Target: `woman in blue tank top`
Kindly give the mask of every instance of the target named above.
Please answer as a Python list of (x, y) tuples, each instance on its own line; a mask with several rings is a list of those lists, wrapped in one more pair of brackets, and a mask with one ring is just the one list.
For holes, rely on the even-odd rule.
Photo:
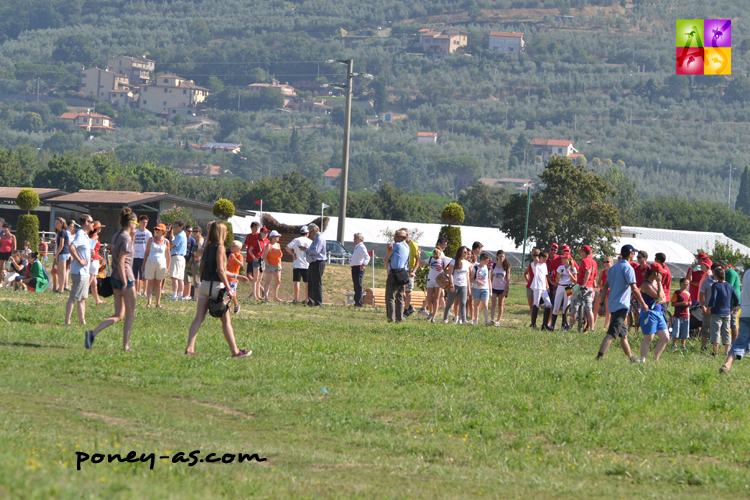
[(647, 355), (655, 334), (660, 337), (654, 352), (654, 362), (658, 360), (668, 344), (669, 338), (668, 327), (662, 309), (662, 304), (666, 304), (668, 300), (665, 296), (661, 281), (664, 270), (660, 263), (652, 263), (646, 272), (646, 277), (641, 287), (641, 294), (649, 310), (645, 311), (641, 310), (639, 318), (643, 341), (641, 345), (639, 362), (645, 363)]

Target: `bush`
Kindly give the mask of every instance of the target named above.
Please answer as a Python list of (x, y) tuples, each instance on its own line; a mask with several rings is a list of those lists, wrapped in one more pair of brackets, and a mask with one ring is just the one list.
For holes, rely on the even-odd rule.
[(448, 245), (443, 253), (451, 258), (454, 258), (459, 247), (462, 246), (460, 227), (452, 226), (442, 226), (438, 237), (444, 237), (448, 239)]
[(235, 213), (235, 207), (233, 203), (229, 200), (222, 198), (215, 202), (212, 211), (213, 215), (224, 221), (225, 221), (232, 217)]
[(224, 221), (225, 226), (226, 225), (227, 229), (227, 233), (224, 244), (227, 250), (229, 250), (234, 239), (233, 227), (231, 223), (227, 221)]
[(39, 221), (36, 215), (23, 214), (18, 217), (16, 231), (17, 242), (20, 249), (25, 241), (29, 241), (31, 250), (36, 251), (39, 245)]
[(441, 216), (442, 220), (450, 224), (460, 224), (465, 220), (465, 216), (463, 208), (459, 204), (454, 202), (446, 205), (443, 210)]
[(176, 206), (174, 203), (171, 209), (163, 210), (159, 216), (159, 220), (164, 223), (173, 224), (177, 221), (181, 220), (187, 225), (194, 226), (195, 222), (192, 212), (191, 212), (185, 208)]
[(27, 212), (27, 214), (32, 210), (38, 208), (40, 201), (39, 197), (35, 190), (30, 188), (21, 189), (16, 199), (16, 203), (19, 208)]
[(414, 280), (414, 284), (418, 289), (422, 291), (426, 291), (426, 285), (427, 277), (429, 273), (429, 265), (424, 265), (417, 268), (415, 273)]

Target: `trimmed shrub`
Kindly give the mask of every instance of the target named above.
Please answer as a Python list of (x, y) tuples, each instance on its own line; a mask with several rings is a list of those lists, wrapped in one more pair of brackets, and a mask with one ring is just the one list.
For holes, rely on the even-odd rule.
[(20, 190), (19, 194), (17, 195), (16, 202), (17, 206), (22, 210), (24, 210), (28, 213), (32, 210), (34, 210), (39, 207), (40, 201), (39, 197), (35, 190), (31, 188), (25, 188)]
[(225, 246), (228, 251), (231, 247), (231, 245), (234, 240), (233, 227), (231, 223), (227, 221), (223, 221), (227, 228), (227, 233), (225, 241)]
[(235, 212), (235, 207), (233, 203), (229, 200), (222, 198), (215, 202), (212, 211), (213, 215), (222, 220), (225, 221), (234, 216)]
[(442, 220), (450, 224), (460, 224), (465, 220), (465, 216), (463, 208), (457, 203), (453, 202), (446, 205), (443, 210), (441, 216)]
[(442, 226), (438, 236), (448, 238), (448, 245), (446, 248), (444, 253), (451, 258), (454, 258), (458, 249), (462, 244), (460, 227), (452, 226)]
[(35, 215), (23, 214), (18, 217), (16, 231), (16, 235), (18, 244), (18, 248), (22, 248), (24, 242), (29, 240), (31, 251), (37, 251), (39, 244), (39, 218)]

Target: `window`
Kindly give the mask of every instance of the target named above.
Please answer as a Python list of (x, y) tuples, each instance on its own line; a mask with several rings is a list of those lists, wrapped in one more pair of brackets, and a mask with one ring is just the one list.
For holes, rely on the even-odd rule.
[(167, 84), (169, 83), (169, 80), (168, 79), (164, 79), (164, 83)]
[(558, 153), (562, 153), (563, 149), (562, 151), (562, 148), (558, 148)]
[(143, 100), (142, 103), (143, 101), (143, 105), (147, 105), (147, 100)]
[(82, 73), (82, 78), (86, 78), (87, 76), (87, 74), (86, 73)]
[(164, 93), (168, 93), (168, 89), (166, 87), (164, 90)]
[(167, 106), (167, 101), (164, 101), (163, 104), (163, 106)]
[(148, 88), (149, 87), (143, 87), (143, 92), (147, 92)]
[(185, 90), (183, 90), (183, 94), (186, 94), (188, 92)]

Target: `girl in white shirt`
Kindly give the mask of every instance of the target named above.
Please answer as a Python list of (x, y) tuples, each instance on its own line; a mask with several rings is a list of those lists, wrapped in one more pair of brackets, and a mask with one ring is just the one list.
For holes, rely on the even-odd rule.
[(461, 246), (458, 250), (455, 258), (448, 267), (447, 272), (451, 284), (445, 305), (443, 323), (448, 324), (448, 315), (457, 297), (459, 299), (459, 314), (457, 324), (463, 324), (466, 320), (466, 304), (468, 284), (468, 275), (471, 265), (467, 259), (469, 255), (470, 251), (466, 246)]
[(428, 321), (434, 324), (438, 308), (439, 299), (442, 293), (442, 289), (438, 284), (436, 280), (439, 275), (443, 273), (444, 269), (444, 261), (442, 253), (439, 248), (435, 248), (428, 262), (429, 269), (426, 284), (427, 295), (426, 304), (429, 311)]
[(491, 326), (492, 322), (489, 320), (488, 311), (488, 303), (490, 295), (491, 275), (491, 271), (488, 265), (490, 258), (489, 254), (482, 253), (479, 258), (479, 262), (473, 267), (472, 274), (472, 280), (473, 310), (474, 324), (478, 324), (478, 314), (480, 309), (484, 312), (485, 326)]
[[(561, 264), (556, 270), (557, 281), (555, 282), (556, 286), (555, 301), (549, 325), (544, 325), (541, 327), (554, 332), (555, 324), (560, 310), (565, 311), (570, 303), (570, 297), (566, 291), (572, 290), (572, 286), (576, 283), (577, 277), (577, 270), (574, 262), (571, 257), (570, 253), (566, 252), (561, 255)], [(566, 329), (567, 325), (564, 321), (563, 329)]]
[(540, 252), (535, 258), (531, 265), (534, 275), (532, 282), (530, 287), (533, 293), (533, 306), (531, 314), (531, 321), (530, 328), (536, 328), (536, 321), (538, 316), (540, 299), (544, 301), (546, 307), (551, 307), (551, 302), (549, 296), (547, 278), (548, 273), (546, 264), (547, 256), (547, 252)]
[(509, 285), (510, 271), (511, 267), (510, 263), (506, 258), (503, 250), (499, 250), (496, 255), (497, 261), (496, 265), (492, 268), (492, 305), (491, 316), (494, 320), (496, 305), (498, 310), (497, 320), (493, 323), (498, 326), (504, 312), (504, 302), (508, 295), (509, 291)]

